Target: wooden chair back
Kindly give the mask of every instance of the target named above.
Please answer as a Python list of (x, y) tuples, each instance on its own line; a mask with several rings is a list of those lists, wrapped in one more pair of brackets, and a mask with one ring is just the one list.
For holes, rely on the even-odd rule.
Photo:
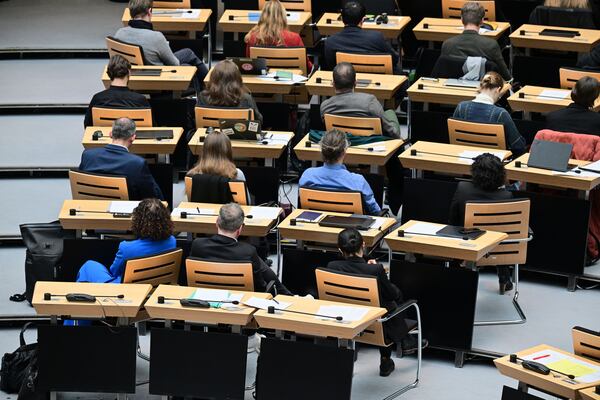
[(110, 176), (79, 171), (70, 170), (69, 175), (72, 197), (75, 200), (129, 200), (128, 190), (126, 177), (120, 176)]
[(573, 349), (574, 353), (577, 355), (595, 360), (595, 361), (600, 362), (600, 332), (593, 331), (588, 329), (576, 326), (572, 329)]
[(130, 62), (131, 65), (138, 65), (140, 66), (145, 64), (144, 61), (143, 51), (141, 46), (124, 42), (114, 38), (109, 35), (106, 39), (107, 49), (110, 57), (115, 55), (119, 55), (123, 57)]
[(234, 263), (209, 261), (193, 258), (187, 258), (186, 263), (187, 286), (244, 291), (254, 291), (253, 272), (251, 262), (241, 263)]
[[(375, 277), (365, 277), (335, 272), (318, 268), (315, 271), (319, 299), (323, 300), (355, 304), (373, 307), (380, 307), (379, 294), (377, 280)], [(366, 343), (378, 346), (389, 346), (391, 343), (386, 343), (383, 330), (383, 326), (381, 322), (376, 322), (365, 329), (362, 335), (355, 339), (359, 342)]]
[[(472, 0), (441, 0), (442, 4), (442, 12), (443, 18), (460, 19), (461, 17), (461, 9), (465, 3)], [(496, 15), (495, 2), (493, 1), (483, 0), (481, 1), (477, 1), (480, 5), (484, 7), (485, 11), (484, 20), (492, 21), (496, 21)]]
[(105, 108), (101, 107), (92, 107), (92, 114), (93, 126), (112, 126), (113, 122), (118, 119), (124, 117), (132, 119), (135, 123), (137, 127), (153, 127), (152, 112), (151, 108), (145, 109)]
[[(312, 12), (312, 5), (311, 0), (282, 0), (281, 3), (287, 11), (297, 11)], [(259, 0), (258, 4), (261, 11), (268, 0)]]
[(506, 142), (503, 124), (494, 124), (470, 122), (451, 118), (447, 119), (449, 138), (450, 144), (456, 144), (461, 145), (482, 147), (505, 150), (506, 148)]
[(382, 124), (380, 118), (352, 117), (329, 114), (325, 114), (324, 119), (326, 130), (329, 131), (335, 129), (357, 136), (365, 136), (382, 135)]
[(485, 257), (480, 260), (476, 265), (507, 265), (524, 264), (527, 257), (527, 241), (514, 242), (510, 241), (519, 239), (524, 240), (529, 237), (530, 199), (520, 199), (518, 200), (494, 202), (467, 202), (465, 208), (465, 219), (464, 226), (470, 228), (477, 228), (507, 233), (509, 238), (502, 242)]
[(346, 213), (364, 214), (362, 200), (362, 196), (360, 192), (351, 192), (333, 191), (324, 189), (304, 188), (299, 188), (299, 208), (304, 209), (322, 211), (326, 211)]
[(347, 62), (353, 65), (356, 72), (365, 73), (372, 73), (392, 75), (393, 71), (392, 57), (390, 54), (380, 55), (360, 54), (337, 52), (336, 55), (336, 63)]
[(249, 55), (252, 59), (261, 58), (265, 59), (268, 67), (271, 69), (290, 70), (288, 69), (301, 70), (304, 77), (308, 74), (307, 65), (307, 57), (306, 48), (302, 47), (250, 47), (249, 51)]
[(247, 120), (247, 119), (254, 120), (254, 114), (253, 109), (220, 107), (204, 107), (196, 106), (195, 110), (196, 128), (211, 127), (219, 127), (219, 120), (226, 119), (236, 119)]
[(560, 84), (561, 88), (571, 90), (575, 85), (580, 78), (587, 76), (592, 77), (600, 81), (600, 72), (585, 71), (583, 70), (567, 68), (560, 68), (559, 70)]
[(190, 9), (191, 7), (191, 0), (169, 0), (167, 1), (153, 1), (152, 5), (154, 9), (155, 8), (177, 8)]
[(182, 257), (182, 249), (177, 248), (173, 250), (150, 256), (137, 258), (127, 260), (125, 265), (122, 282), (125, 283), (130, 283), (151, 284), (154, 288), (161, 284), (177, 285)]
[[(229, 183), (230, 189), (234, 202), (243, 205), (249, 205), (248, 193), (246, 183), (242, 181), (231, 181)], [(191, 201), (192, 185), (192, 176), (186, 176), (184, 180), (185, 186), (185, 190), (188, 201)]]

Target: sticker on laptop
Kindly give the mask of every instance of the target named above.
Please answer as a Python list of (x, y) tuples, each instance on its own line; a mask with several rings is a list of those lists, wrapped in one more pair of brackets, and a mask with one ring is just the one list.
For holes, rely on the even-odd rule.
[(234, 129), (239, 132), (241, 133), (245, 132), (247, 128), (245, 123), (235, 123), (234, 125)]
[(234, 132), (235, 131), (231, 128), (226, 128), (222, 130), (222, 134), (223, 133), (227, 135), (232, 135)]
[(251, 132), (258, 132), (259, 124), (258, 122), (249, 122), (248, 126), (248, 130)]

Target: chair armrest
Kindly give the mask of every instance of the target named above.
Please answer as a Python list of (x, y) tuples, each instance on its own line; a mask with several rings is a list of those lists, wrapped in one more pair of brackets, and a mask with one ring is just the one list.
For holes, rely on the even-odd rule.
[(381, 318), (376, 321), (379, 322), (386, 322), (393, 318), (402, 312), (409, 308), (413, 306), (416, 306), (417, 302), (417, 300), (412, 299), (406, 301), (393, 310), (387, 313)]

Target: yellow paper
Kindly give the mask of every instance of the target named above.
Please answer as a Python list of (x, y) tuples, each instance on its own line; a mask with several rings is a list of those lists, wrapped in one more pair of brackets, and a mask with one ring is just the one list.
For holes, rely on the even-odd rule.
[(561, 360), (547, 364), (546, 363), (547, 367), (565, 374), (569, 374), (577, 377), (583, 376), (595, 373), (595, 370), (582, 364), (573, 361), (569, 359), (563, 359)]

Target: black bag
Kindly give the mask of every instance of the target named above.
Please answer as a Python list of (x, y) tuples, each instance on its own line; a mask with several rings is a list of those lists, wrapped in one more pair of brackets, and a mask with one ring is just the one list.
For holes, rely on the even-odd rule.
[(23, 326), (19, 336), (20, 344), (19, 348), (12, 353), (5, 353), (1, 360), (0, 377), (0, 390), (9, 393), (19, 393), (22, 385), (30, 371), (29, 367), (32, 362), (37, 360), (37, 343), (26, 344), (24, 337), (26, 330), (33, 324), (30, 322)]
[[(37, 281), (53, 281), (60, 266), (63, 250), (63, 240), (66, 238), (76, 238), (73, 230), (64, 230), (58, 221), (48, 223), (23, 224), (20, 226), (21, 235), (24, 243), (27, 248), (26, 252), (25, 269), (26, 284), (25, 297), (31, 305), (34, 288)], [(14, 301), (22, 301), (23, 299), (16, 295), (10, 298)]]

